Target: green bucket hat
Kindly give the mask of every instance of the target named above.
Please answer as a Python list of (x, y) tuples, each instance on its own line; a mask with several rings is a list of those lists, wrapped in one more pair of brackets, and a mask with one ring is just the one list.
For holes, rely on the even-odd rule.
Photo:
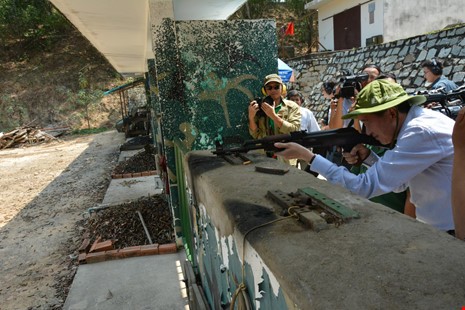
[(421, 95), (411, 96), (407, 94), (401, 85), (385, 80), (375, 80), (363, 88), (357, 96), (356, 104), (353, 111), (343, 116), (342, 119), (354, 118), (362, 114), (367, 114), (382, 111), (396, 106), (408, 100), (412, 106), (426, 102), (426, 97)]

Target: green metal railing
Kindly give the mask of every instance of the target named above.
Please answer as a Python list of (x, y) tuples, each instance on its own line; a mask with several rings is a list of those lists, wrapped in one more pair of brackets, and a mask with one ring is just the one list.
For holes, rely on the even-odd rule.
[(190, 211), (190, 207), (186, 185), (186, 182), (184, 170), (184, 158), (188, 151), (180, 140), (176, 139), (174, 142), (176, 173), (177, 188), (179, 207), (179, 211), (182, 233), (182, 238), (188, 260), (190, 261), (195, 272), (197, 269), (197, 263), (194, 249), (195, 248), (191, 217)]

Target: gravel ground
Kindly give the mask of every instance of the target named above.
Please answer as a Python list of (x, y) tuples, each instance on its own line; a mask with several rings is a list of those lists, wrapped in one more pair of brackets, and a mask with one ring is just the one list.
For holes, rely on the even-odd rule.
[(83, 215), (88, 209), (101, 203), (111, 180), (111, 172), (117, 163), (120, 145), (124, 142), (124, 135), (114, 130), (94, 135), (64, 137), (62, 141), (21, 148), (7, 149), (0, 151), (0, 187), (2, 191), (0, 198), (0, 309), (62, 309), (75, 273), (77, 269), (77, 250), (82, 243), (83, 223)]

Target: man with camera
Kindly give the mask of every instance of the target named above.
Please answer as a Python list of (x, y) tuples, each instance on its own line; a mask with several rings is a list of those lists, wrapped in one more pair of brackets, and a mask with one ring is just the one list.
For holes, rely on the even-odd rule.
[(367, 85), (358, 95), (354, 110), (343, 117), (347, 119), (355, 118), (363, 123), (366, 129), (366, 134), (371, 135), (383, 144), (391, 146), (382, 157), (378, 157), (363, 145), (358, 145), (343, 155), (350, 164), (364, 163), (369, 166), (366, 172), (358, 175), (353, 174), (344, 167), (339, 167), (322, 157), (295, 143), (275, 143), (275, 147), (284, 149), (277, 154), (286, 158), (298, 158), (308, 161), (311, 169), (325, 177), (331, 183), (343, 186), (353, 193), (369, 198), (392, 191), (403, 191), (408, 185), (411, 196), (410, 200), (415, 206), (417, 220), (431, 225), (441, 230), (453, 233), (454, 227), (451, 205), (451, 186), (453, 155), (452, 132), (454, 121), (442, 114), (424, 108), (420, 105), (427, 99), (423, 96), (409, 96), (400, 85), (384, 80), (376, 80)]
[[(248, 109), (249, 129), (250, 135), (255, 139), (263, 138), (270, 135), (285, 134), (300, 130), (301, 122), (301, 118), (300, 107), (294, 102), (283, 98), (285, 86), (278, 74), (271, 74), (266, 76), (263, 83), (262, 92), (266, 98), (258, 98), (250, 102)], [(287, 162), (293, 165), (297, 164), (295, 159)], [(266, 154), (272, 157), (273, 154)]]
[[(355, 97), (361, 89), (376, 78), (380, 74), (381, 70), (377, 65), (368, 64), (363, 67), (361, 74), (355, 75), (353, 74), (352, 70), (343, 70), (343, 74), (339, 79), (339, 83), (332, 88), (330, 107), (328, 114), (329, 124), (329, 129), (335, 129), (349, 127), (353, 127), (359, 131), (361, 131), (361, 127), (359, 123), (349, 119), (343, 119), (344, 114), (345, 115), (351, 110), (354, 103)], [(337, 148), (328, 151), (327, 157), (339, 165), (343, 165), (350, 169), (350, 165), (343, 159), (342, 154)]]
[(344, 120), (342, 117), (350, 111), (354, 102), (354, 98), (360, 90), (374, 80), (381, 73), (381, 69), (377, 66), (372, 64), (367, 64), (362, 69), (362, 73), (357, 75), (352, 74), (350, 70), (345, 70), (345, 74), (340, 79), (340, 83), (335, 89), (334, 94), (334, 98), (331, 103), (331, 110), (329, 124), (330, 129), (335, 129), (349, 126), (351, 120)]

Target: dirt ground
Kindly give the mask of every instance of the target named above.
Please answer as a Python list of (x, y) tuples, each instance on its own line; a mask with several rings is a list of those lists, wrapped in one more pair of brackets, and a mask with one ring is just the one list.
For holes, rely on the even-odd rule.
[(62, 141), (22, 148), (0, 150), (0, 300), (0, 309), (61, 309), (65, 301), (72, 280), (77, 269), (77, 259), (76, 250), (80, 246), (84, 212), (102, 201), (109, 183), (112, 169), (117, 165), (120, 144), (124, 142), (124, 134), (112, 130), (95, 135), (67, 137)]

